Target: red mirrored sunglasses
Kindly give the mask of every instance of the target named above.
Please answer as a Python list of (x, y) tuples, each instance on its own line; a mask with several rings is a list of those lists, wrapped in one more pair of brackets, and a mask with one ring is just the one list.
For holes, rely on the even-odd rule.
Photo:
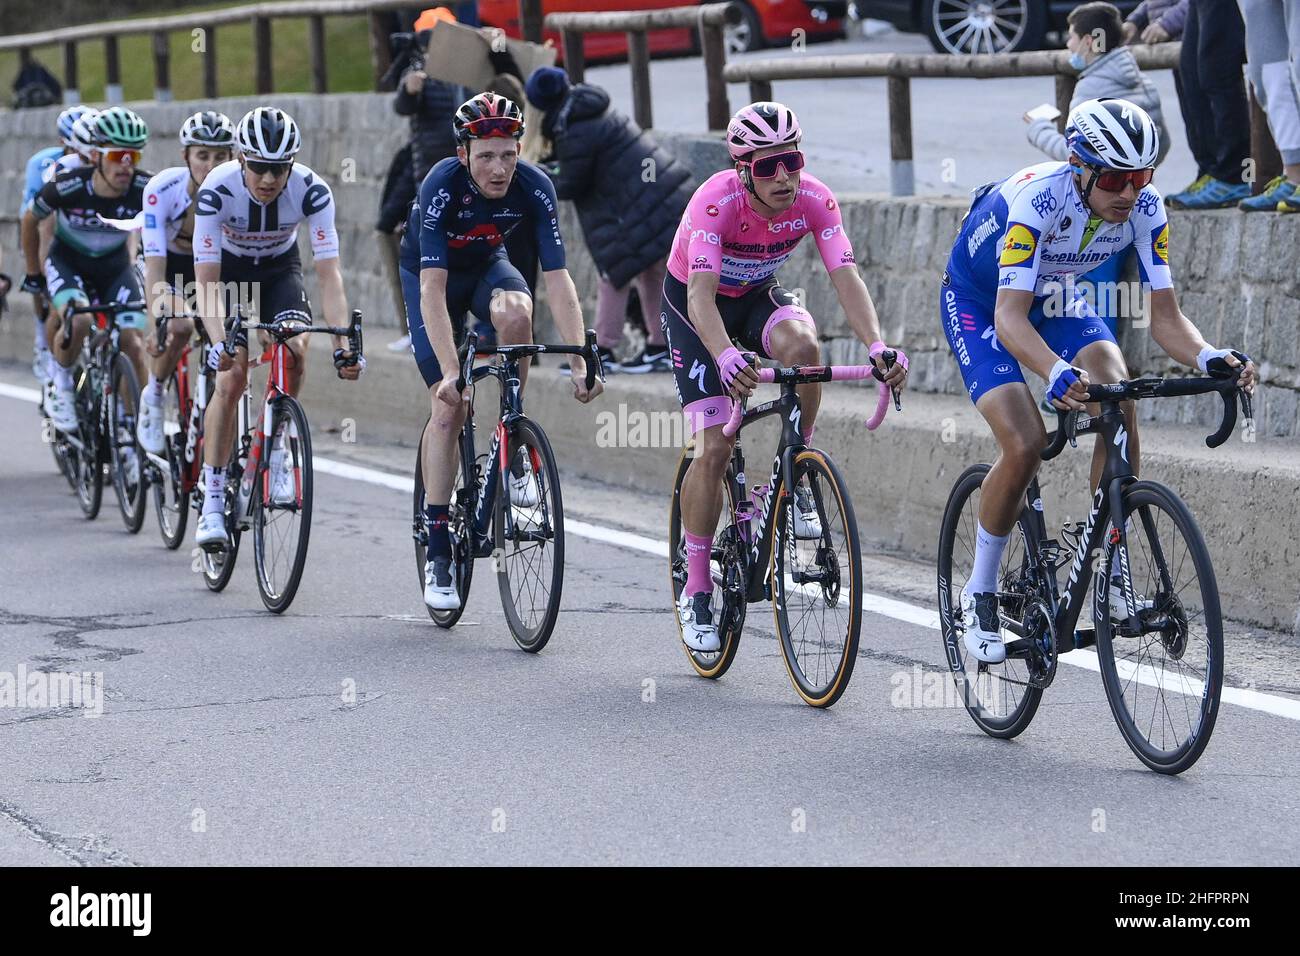
[(1136, 191), (1140, 191), (1152, 181), (1154, 174), (1154, 168), (1128, 171), (1112, 170), (1100, 170), (1093, 166), (1096, 173), (1095, 187), (1104, 191), (1117, 193), (1122, 191), (1127, 183), (1132, 183)]
[(101, 153), (109, 163), (120, 163), (129, 162), (134, 166), (138, 166), (142, 158), (142, 151), (134, 149), (114, 148), (110, 149), (102, 149)]
[(522, 126), (521, 120), (504, 117), (487, 117), (474, 120), (466, 124), (466, 129), (471, 137), (478, 138), (484, 138), (494, 136), (504, 136), (513, 137), (520, 134)]
[(788, 174), (804, 169), (805, 162), (803, 154), (798, 150), (792, 150), (749, 161), (753, 177), (759, 179), (768, 179), (773, 178), (777, 175), (779, 166), (784, 166)]

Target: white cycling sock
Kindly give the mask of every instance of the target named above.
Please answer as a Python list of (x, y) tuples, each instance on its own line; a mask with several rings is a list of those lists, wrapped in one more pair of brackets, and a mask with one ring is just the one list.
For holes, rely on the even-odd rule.
[(142, 393), (144, 400), (150, 404), (156, 406), (162, 404), (164, 397), (162, 384), (156, 377), (152, 370), (149, 375), (149, 381)]
[(70, 391), (74, 390), (74, 382), (70, 370), (57, 363), (51, 355), (49, 372), (56, 389)]
[(998, 566), (1011, 533), (1000, 536), (991, 534), (982, 525), (977, 523), (977, 534), (973, 569), (967, 585), (967, 590), (972, 594), (997, 592)]
[(39, 319), (34, 324), (34, 343), (37, 348), (43, 350), (48, 350), (48, 340), (44, 321)]
[(203, 478), (205, 489), (205, 498), (202, 514), (221, 513), (224, 509), (225, 467), (215, 468), (204, 464), (203, 471)]

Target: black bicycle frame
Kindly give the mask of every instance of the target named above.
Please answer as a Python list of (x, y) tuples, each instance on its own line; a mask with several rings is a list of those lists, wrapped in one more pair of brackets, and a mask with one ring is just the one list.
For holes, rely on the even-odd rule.
[[(500, 411), (486, 458), (486, 472), (479, 481), (474, 439), (475, 427), (472, 401), (461, 433), (460, 448), (463, 485), (460, 493), (468, 498), (473, 495), (474, 504), (470, 526), (474, 557), (485, 557), (491, 554), (493, 547), (490, 535), (490, 526), (501, 474), (506, 464), (504, 438), (517, 420), (523, 418), (518, 359), (507, 356), (504, 362), (481, 365), (474, 368), (470, 378), (471, 385), (488, 376), (496, 377), (500, 386)], [(513, 520), (508, 513), (507, 520)]]
[[(806, 448), (801, 431), (801, 405), (793, 382), (782, 382), (780, 397), (744, 411), (732, 454), (731, 498), (738, 510), (745, 509), (746, 519), (742, 521), (740, 515), (732, 515), (739, 527), (748, 529), (749, 560), (746, 570), (746, 602), (751, 603), (770, 599), (770, 585), (765, 571), (770, 561), (772, 542), (770, 524), (776, 513), (775, 489), (786, 475), (794, 475), (794, 457)], [(749, 500), (746, 488), (745, 463), (738, 434), (749, 424), (774, 415), (781, 415), (782, 430), (762, 508), (756, 516), (748, 512)]]

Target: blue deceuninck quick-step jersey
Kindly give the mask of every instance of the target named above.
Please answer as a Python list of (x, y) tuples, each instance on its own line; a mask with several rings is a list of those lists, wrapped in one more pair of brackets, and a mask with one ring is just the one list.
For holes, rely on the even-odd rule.
[(21, 208), (24, 213), (44, 184), (44, 174), (47, 169), (56, 162), (63, 153), (63, 148), (57, 146), (43, 149), (34, 154), (26, 164), (24, 189)]
[(1047, 296), (1132, 245), (1138, 255), (1143, 279), (1153, 290), (1172, 287), (1168, 258), (1168, 221), (1161, 195), (1150, 184), (1140, 192), (1127, 222), (1107, 223), (1090, 215), (1080, 196), (1068, 163), (1049, 162), (1027, 167), (1002, 182), (981, 188), (966, 216), (949, 258), (945, 282), (969, 299), (992, 308), (1000, 288), (1031, 291), (1038, 297)]
[(401, 243), (401, 266), (413, 273), (428, 267), (455, 270), (480, 268), (493, 258), (504, 254), (504, 240), (517, 228), (531, 228), (534, 233), (542, 271), (565, 268), (565, 254), (558, 223), (558, 204), (553, 184), (541, 168), (522, 160), (518, 161), (514, 178), (502, 199), (489, 199), (478, 190), (465, 167), (453, 156), (434, 165), (425, 178), (409, 214), (408, 226)]

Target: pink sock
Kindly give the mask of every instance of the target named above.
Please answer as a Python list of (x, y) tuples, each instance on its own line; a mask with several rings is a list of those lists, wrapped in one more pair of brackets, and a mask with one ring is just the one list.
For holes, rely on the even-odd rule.
[(688, 564), (688, 576), (684, 591), (688, 595), (711, 592), (712, 588), (710, 565), (710, 556), (712, 541), (712, 536), (700, 536), (685, 532), (687, 560)]

